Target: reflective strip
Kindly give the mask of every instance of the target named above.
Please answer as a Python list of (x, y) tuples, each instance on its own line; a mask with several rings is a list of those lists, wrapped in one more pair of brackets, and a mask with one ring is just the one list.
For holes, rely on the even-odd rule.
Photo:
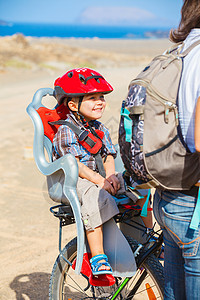
[(199, 187), (197, 201), (196, 205), (191, 221), (189, 228), (194, 230), (198, 229), (200, 218), (200, 189)]
[(125, 108), (121, 108), (121, 116), (125, 117), (124, 118), (124, 127), (126, 136), (126, 140), (127, 142), (131, 142), (132, 140), (132, 121), (130, 117), (129, 116), (130, 112)]

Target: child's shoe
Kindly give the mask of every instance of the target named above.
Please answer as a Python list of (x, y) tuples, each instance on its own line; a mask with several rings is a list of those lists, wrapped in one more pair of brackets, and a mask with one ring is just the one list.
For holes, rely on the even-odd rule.
[[(109, 263), (108, 262), (108, 257), (104, 254), (100, 254), (98, 255), (97, 255), (91, 258), (90, 261), (92, 273), (94, 275), (108, 274), (112, 274), (112, 269)], [(110, 268), (110, 270), (100, 270), (98, 269), (102, 266), (106, 266)]]

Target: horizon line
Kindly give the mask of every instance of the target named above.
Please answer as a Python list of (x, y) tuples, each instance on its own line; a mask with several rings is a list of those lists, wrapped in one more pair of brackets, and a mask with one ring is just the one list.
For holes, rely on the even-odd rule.
[[(173, 26), (169, 25), (165, 25), (165, 26), (157, 24), (158, 25), (145, 25), (127, 24), (99, 24), (85, 23), (81, 23), (77, 26), (87, 26), (104, 27), (114, 27), (118, 28), (123, 27), (150, 28), (156, 28), (169, 29)], [(75, 23), (71, 22), (70, 23), (64, 22), (57, 22), (51, 23), (53, 22), (31, 21), (8, 21), (0, 19), (0, 26), (12, 26), (16, 24), (24, 24), (47, 25), (67, 25), (76, 26), (78, 25), (74, 22)]]

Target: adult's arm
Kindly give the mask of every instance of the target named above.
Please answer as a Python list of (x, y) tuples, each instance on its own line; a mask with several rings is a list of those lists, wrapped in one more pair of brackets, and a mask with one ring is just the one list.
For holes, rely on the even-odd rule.
[(200, 96), (197, 101), (196, 107), (195, 120), (195, 128), (194, 135), (195, 143), (195, 147), (197, 152), (200, 152)]

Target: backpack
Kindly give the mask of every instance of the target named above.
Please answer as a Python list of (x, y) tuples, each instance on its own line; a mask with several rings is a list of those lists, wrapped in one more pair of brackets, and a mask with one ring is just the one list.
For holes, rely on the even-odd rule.
[(146, 188), (159, 187), (163, 189), (174, 190), (188, 190), (200, 179), (200, 156), (197, 152), (192, 153), (188, 150), (181, 137), (178, 115), (178, 107), (177, 98), (182, 71), (184, 58), (200, 41), (197, 41), (182, 53), (181, 52), (183, 45), (179, 44), (153, 59), (149, 65), (130, 83), (128, 95), (125, 101), (122, 102), (120, 126), (119, 127), (119, 144), (121, 156), (128, 175), (138, 184), (136, 188)]

